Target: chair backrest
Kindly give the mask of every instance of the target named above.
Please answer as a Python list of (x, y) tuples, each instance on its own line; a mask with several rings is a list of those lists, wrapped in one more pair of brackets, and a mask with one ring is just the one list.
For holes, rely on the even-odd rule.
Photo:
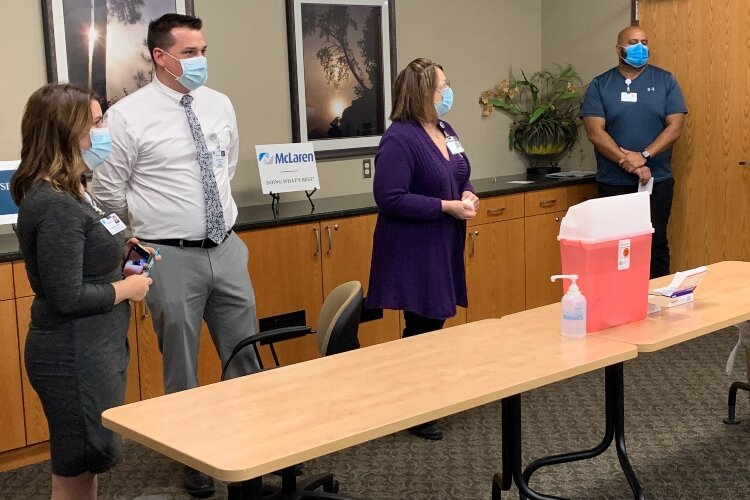
[(362, 304), (363, 292), (361, 283), (357, 281), (349, 281), (338, 286), (328, 294), (321, 310), (318, 325), (318, 334), (317, 338), (319, 351), (322, 356), (335, 354), (359, 348), (358, 331)]

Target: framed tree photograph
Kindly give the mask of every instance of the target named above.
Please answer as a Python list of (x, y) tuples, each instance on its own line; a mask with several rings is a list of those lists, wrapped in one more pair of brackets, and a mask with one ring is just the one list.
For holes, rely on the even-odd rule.
[(48, 82), (68, 82), (88, 87), (99, 95), (104, 110), (121, 98), (150, 83), (154, 76), (153, 65), (146, 42), (148, 23), (166, 13), (172, 12), (194, 15), (193, 0), (42, 0), (42, 10)]
[(286, 0), (293, 136), (294, 142), (312, 142), (317, 159), (373, 155), (387, 126), (391, 108), (391, 89), (396, 71), (395, 13), (394, 0)]

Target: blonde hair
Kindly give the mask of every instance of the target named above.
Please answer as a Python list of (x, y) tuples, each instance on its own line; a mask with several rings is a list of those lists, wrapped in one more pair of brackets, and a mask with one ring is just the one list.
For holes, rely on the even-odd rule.
[(390, 121), (405, 121), (421, 123), (433, 123), (437, 121), (438, 117), (434, 104), (434, 94), (437, 89), (437, 78), (435, 68), (443, 69), (441, 65), (437, 64), (426, 58), (419, 58), (410, 62), (398, 75), (394, 84), (393, 95), (393, 105), (390, 117)]
[(82, 200), (81, 187), (81, 178), (87, 169), (82, 157), (80, 146), (80, 139), (91, 127), (91, 101), (97, 97), (90, 90), (68, 84), (48, 84), (35, 91), (27, 101), (22, 120), (21, 129), (22, 139), (21, 162), (11, 181), (11, 195), (18, 206), (36, 181), (44, 179), (56, 190), (70, 193), (78, 200)]

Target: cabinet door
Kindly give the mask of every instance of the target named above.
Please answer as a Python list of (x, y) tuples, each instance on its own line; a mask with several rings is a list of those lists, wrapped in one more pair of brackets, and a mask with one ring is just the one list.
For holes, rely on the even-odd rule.
[(12, 263), (10, 262), (6, 262), (4, 263), (0, 263), (0, 300), (7, 300), (11, 299), (15, 296), (14, 291)]
[(529, 309), (552, 303), (562, 299), (562, 284), (559, 280), (553, 284), (550, 280), (550, 276), (561, 273), (560, 247), (557, 238), (559, 232), (560, 222), (566, 212), (556, 212), (548, 214), (525, 217), (526, 289), (526, 308)]
[[(137, 367), (139, 374), (140, 395), (141, 399), (147, 399), (164, 394), (162, 357), (158, 345), (157, 337), (153, 327), (151, 315), (145, 300), (133, 304), (134, 322), (137, 333), (136, 349), (131, 350), (131, 366), (134, 360), (133, 354), (137, 349), (138, 359)], [(198, 383), (202, 385), (219, 381), (221, 372), (221, 364), (205, 323), (202, 324), (198, 363)]]
[(524, 269), (525, 265), (524, 244), (524, 218), (471, 227), (467, 239), (467, 279), (469, 295), (469, 305), (466, 318), (470, 322), (490, 318), (497, 318), (523, 310), (526, 304), (525, 282)]
[[(322, 241), (318, 222), (244, 232), (239, 234), (249, 249), (249, 269), (255, 292), (258, 318), (263, 318), (303, 310), (305, 310), (308, 325), (316, 325), (323, 299), (321, 262), (320, 257)], [(281, 364), (288, 364), (311, 359), (318, 356), (317, 347), (313, 334), (300, 339), (294, 339), (276, 345)], [(268, 359), (265, 351), (262, 357), (266, 363)]]
[[(320, 222), (323, 240), (322, 256), (323, 276), (323, 292), (325, 296), (341, 283), (356, 280), (362, 284), (366, 296), (369, 278), (372, 248), (372, 241), (377, 215), (373, 214)], [(360, 345), (366, 346), (401, 338), (398, 323), (398, 312), (393, 310), (384, 310), (382, 319), (367, 322), (360, 325), (359, 332)]]
[(25, 297), (35, 295), (29, 283), (25, 268), (25, 265), (23, 261), (13, 261), (13, 274), (15, 294), (16, 297)]
[(0, 379), (2, 383), (0, 387), (0, 430), (0, 452), (22, 447), (26, 445), (21, 374), (19, 340), (17, 329), (15, 305), (14, 300), (1, 300), (0, 305)]
[(26, 444), (30, 445), (48, 440), (49, 436), (47, 422), (41, 403), (36, 393), (31, 386), (27, 374), (24, 363), (25, 343), (30, 322), (31, 305), (33, 301), (33, 296), (16, 298), (17, 329), (22, 371), (22, 380), (24, 415), (26, 431)]
[(567, 198), (568, 208), (575, 205), (591, 199), (598, 198), (598, 189), (596, 183), (592, 182), (592, 183), (581, 184), (567, 187)]

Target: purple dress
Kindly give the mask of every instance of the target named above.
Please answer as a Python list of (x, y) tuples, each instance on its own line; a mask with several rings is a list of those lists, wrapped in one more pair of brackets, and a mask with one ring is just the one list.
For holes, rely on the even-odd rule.
[[(441, 212), (441, 200), (460, 200), (463, 191), (474, 191), (470, 181), (470, 164), (465, 154), (449, 154), (450, 159), (446, 160), (420, 123), (393, 122), (381, 139), (375, 159), (374, 197), (379, 210), (374, 236), (369, 286), (366, 304), (368, 308), (379, 308), (405, 310), (430, 318), (443, 319), (456, 315), (456, 305), (467, 307), (467, 297), (464, 258), (466, 222)], [(457, 135), (448, 123), (441, 121), (440, 126), (448, 137)]]

